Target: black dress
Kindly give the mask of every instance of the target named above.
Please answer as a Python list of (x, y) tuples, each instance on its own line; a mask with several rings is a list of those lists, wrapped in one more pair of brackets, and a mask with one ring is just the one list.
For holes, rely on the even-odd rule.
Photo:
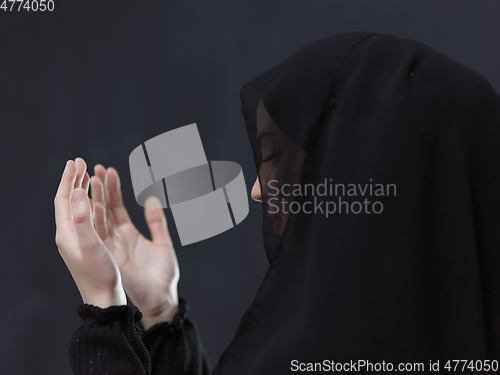
[(172, 321), (157, 323), (145, 331), (140, 321), (142, 314), (137, 307), (126, 306), (113, 306), (103, 309), (92, 305), (84, 304), (78, 306), (77, 313), (84, 323), (71, 337), (69, 351), (70, 365), (75, 375), (94, 374), (105, 375), (154, 375), (158, 374), (181, 375), (208, 375), (210, 371), (208, 362), (198, 336), (197, 327), (187, 316), (188, 306), (185, 300), (181, 298), (178, 312)]

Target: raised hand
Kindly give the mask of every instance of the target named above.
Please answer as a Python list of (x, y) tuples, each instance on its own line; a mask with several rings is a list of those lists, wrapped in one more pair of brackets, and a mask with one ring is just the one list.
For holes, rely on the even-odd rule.
[(144, 211), (146, 220), (152, 239), (148, 240), (134, 226), (123, 203), (118, 172), (110, 166), (107, 170), (102, 165), (98, 164), (94, 167), (95, 175), (90, 178), (92, 197), (94, 208), (94, 222), (97, 233), (103, 242), (111, 251), (119, 267), (126, 293), (135, 305), (139, 307), (143, 315), (142, 323), (146, 329), (158, 322), (171, 320), (173, 316), (178, 310), (178, 301), (177, 286), (180, 274), (176, 256), (168, 230), (164, 211), (157, 197), (148, 197)]
[(126, 305), (126, 297), (121, 282), (121, 278), (118, 266), (109, 249), (101, 239), (94, 228), (90, 201), (87, 195), (90, 177), (86, 171), (86, 165), (82, 158), (78, 158), (74, 161), (69, 160), (66, 164), (54, 202), (55, 207), (56, 231), (55, 241), (61, 255), (73, 277), (84, 302), (103, 308), (115, 305)]

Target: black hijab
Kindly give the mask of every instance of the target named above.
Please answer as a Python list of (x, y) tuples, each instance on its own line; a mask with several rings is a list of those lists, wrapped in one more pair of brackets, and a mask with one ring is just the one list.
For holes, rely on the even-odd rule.
[[(252, 305), (243, 318), (236, 336), (219, 361), (214, 374), (245, 375), (288, 374), (301, 363), (355, 363), (359, 360), (390, 363), (396, 368), (400, 362), (422, 362), (427, 373), (430, 361), (440, 360), (441, 371), (449, 359), (500, 359), (500, 97), (482, 76), (421, 43), (386, 35), (367, 33), (346, 33), (326, 37), (311, 43), (241, 87), (242, 108), (264, 197), (263, 231), (270, 267)], [(289, 184), (287, 192), (295, 191), (293, 186), (313, 186), (315, 191), (285, 197), (288, 209), (295, 202), (295, 213), (289, 215), (281, 236), (270, 228), (276, 223), (268, 217), (269, 176), (275, 176), (279, 187)], [(264, 107), (267, 118), (279, 130), (266, 150), (259, 144)], [(323, 212), (329, 201), (337, 204), (335, 213), (309, 212), (322, 203)], [(269, 153), (283, 145), (287, 151), (270, 164)], [(317, 187), (325, 184), (327, 194), (323, 196)], [(359, 373), (370, 369), (358, 367)]]

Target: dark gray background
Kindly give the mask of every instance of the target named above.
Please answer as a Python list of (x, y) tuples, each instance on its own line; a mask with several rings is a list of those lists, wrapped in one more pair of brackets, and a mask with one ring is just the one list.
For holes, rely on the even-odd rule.
[[(242, 165), (249, 191), (256, 173), (240, 110), (239, 86), (311, 41), (329, 34), (348, 31), (373, 31), (421, 41), (482, 74), (500, 91), (500, 22), (500, 2), (496, 0), (360, 1), (271, 0), (253, 1), (173, 1), (154, 2), (126, 1), (76, 1), (56, 0), (53, 13), (0, 12), (0, 53), (1, 195), (2, 199), (0, 281), (1, 289), (0, 374), (70, 374), (66, 349), (70, 337), (81, 323), (74, 310), (81, 301), (78, 291), (57, 250), (54, 240), (55, 232), (53, 200), (66, 160), (82, 156), (91, 168), (97, 163), (115, 167), (121, 175), (125, 203), (135, 224), (143, 233), (147, 233), (142, 208), (135, 203), (128, 168), (128, 154), (143, 141), (166, 131), (197, 122), (209, 160), (232, 160)], [(258, 203), (251, 201), (249, 217), (234, 229), (200, 243), (181, 247), (174, 231), (173, 235), (181, 268), (180, 294), (191, 302), (191, 315), (200, 328), (202, 339), (213, 366), (232, 338), (240, 318), (253, 299), (267, 268), (260, 227), (261, 210)], [(170, 226), (174, 227), (171, 214), (167, 212)]]

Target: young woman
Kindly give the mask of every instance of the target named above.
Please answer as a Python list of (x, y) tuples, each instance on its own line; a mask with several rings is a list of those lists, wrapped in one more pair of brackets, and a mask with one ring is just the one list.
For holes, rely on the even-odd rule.
[[(391, 36), (369, 33), (344, 33), (323, 38), (309, 44), (241, 87), (242, 110), (254, 155), (258, 176), (251, 197), (263, 202), (263, 231), (270, 267), (254, 301), (242, 319), (235, 338), (220, 359), (212, 374), (286, 374), (298, 371), (430, 371), (456, 365), (452, 360), (467, 360), (468, 370), (493, 370), (500, 355), (500, 151), (500, 97), (483, 77), (423, 44)], [(163, 212), (156, 197), (148, 198), (145, 214), (153, 241), (146, 240), (133, 225), (122, 202), (117, 170), (97, 165), (91, 179), (83, 159), (67, 162), (56, 197), (57, 245), (80, 290), (84, 302), (77, 311), (84, 323), (70, 340), (70, 359), (74, 374), (210, 374), (194, 324), (186, 317), (186, 303), (176, 295), (179, 270)], [(137, 308), (126, 306), (125, 291)], [(90, 183), (93, 201), (86, 195)]]

